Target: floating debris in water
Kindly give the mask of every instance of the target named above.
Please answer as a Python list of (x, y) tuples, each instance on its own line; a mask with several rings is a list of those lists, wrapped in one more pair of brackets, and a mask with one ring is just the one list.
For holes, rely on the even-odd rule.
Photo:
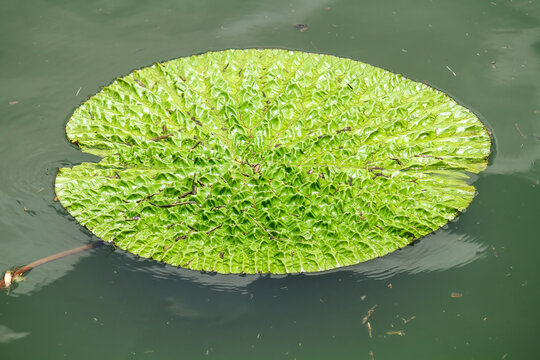
[(368, 310), (367, 314), (362, 320), (362, 324), (366, 324), (368, 321), (370, 317), (371, 317), (377, 306), (377, 304), (376, 304)]
[(11, 286), (12, 282), (12, 272), (10, 271), (6, 271), (4, 275), (4, 285), (7, 289), (8, 288)]
[(393, 335), (404, 336), (407, 334), (402, 330), (399, 330), (395, 331), (389, 331), (385, 333), (388, 335)]
[(456, 292), (452, 292), (450, 296), (453, 298), (461, 298), (463, 296), (462, 293)]
[(521, 130), (518, 124), (516, 123), (518, 122), (514, 123), (514, 126), (521, 137), (525, 139), (526, 137)]
[(301, 32), (304, 32), (308, 30), (309, 29), (309, 25), (307, 24), (295, 24), (293, 27)]
[(407, 319), (403, 318), (401, 318), (404, 324), (406, 324), (411, 321), (415, 319), (417, 317), (415, 315), (411, 316), (411, 317)]

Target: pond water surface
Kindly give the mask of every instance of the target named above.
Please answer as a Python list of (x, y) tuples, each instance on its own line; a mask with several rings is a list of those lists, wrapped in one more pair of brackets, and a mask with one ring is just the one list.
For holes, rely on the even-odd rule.
[[(369, 262), (322, 274), (281, 276), (223, 276), (178, 269), (102, 247), (47, 264), (28, 272), (27, 280), (0, 294), (0, 359), (439, 359), (540, 359), (537, 337), (539, 333), (540, 173), (540, 5), (539, 1), (419, 0), (414, 2), (322, 0), (284, 1), (87, 1), (3, 0), (0, 5), (0, 271), (99, 240), (81, 227), (54, 199), (53, 184), (57, 169), (93, 159), (68, 143), (63, 126), (75, 108), (116, 77), (159, 61), (225, 48), (275, 47), (330, 54), (370, 63), (441, 89), (478, 114), (492, 132), (495, 140), (488, 170), (473, 178), (478, 194), (467, 211), (446, 227), (400, 251)], [(361, 319), (377, 304), (371, 317), (372, 337)]]

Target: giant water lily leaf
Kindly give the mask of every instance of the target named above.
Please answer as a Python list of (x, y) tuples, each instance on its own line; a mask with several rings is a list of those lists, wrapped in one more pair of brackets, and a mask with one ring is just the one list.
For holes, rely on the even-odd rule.
[(363, 262), (389, 253), (443, 226), (471, 203), (476, 189), (467, 183), (467, 173), (477, 173), (485, 168), (490, 149), (490, 136), (476, 116), (446, 95), (427, 86), (364, 63), (330, 56), (280, 50), (227, 50), (158, 63), (118, 79), (77, 108), (66, 126), (69, 140), (87, 152), (101, 156), (102, 161), (60, 169), (56, 181), (57, 196), (68, 212), (97, 236), (135, 254), (186, 268), (224, 273), (287, 273), (320, 271)]

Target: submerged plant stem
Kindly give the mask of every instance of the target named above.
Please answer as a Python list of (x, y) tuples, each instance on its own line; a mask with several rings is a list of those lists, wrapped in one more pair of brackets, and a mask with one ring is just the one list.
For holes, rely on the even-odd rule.
[[(89, 244), (72, 249), (65, 251), (40, 259), (22, 267), (17, 269), (18, 270), (13, 271), (12, 276), (14, 278), (21, 276), (28, 271), (34, 268), (52, 261), (74, 254), (83, 251), (98, 247), (105, 244), (102, 242), (98, 242)], [(5, 286), (4, 279), (0, 279), (0, 290)]]

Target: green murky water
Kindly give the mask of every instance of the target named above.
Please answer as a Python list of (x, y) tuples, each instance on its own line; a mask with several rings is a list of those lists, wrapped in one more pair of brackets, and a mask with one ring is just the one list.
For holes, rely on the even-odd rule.
[[(0, 271), (97, 240), (54, 201), (53, 182), (57, 169), (91, 159), (66, 142), (64, 123), (78, 105), (116, 77), (156, 61), (227, 48), (274, 47), (325, 53), (363, 61), (428, 83), (450, 94), (464, 105), (474, 110), (493, 132), (495, 141), (489, 168), (474, 179), (479, 193), (468, 210), (444, 229), (386, 257), (333, 272), (311, 275), (249, 277), (213, 275), (173, 268), (102, 247), (36, 268), (10, 293), (0, 292), (0, 359), (378, 359), (532, 359), (540, 356), (536, 340), (540, 329), (538, 264), (540, 212), (540, 6), (537, 1), (447, 1), (383, 2), (307, 0), (299, 1), (163, 1), (152, 4), (141, 1), (25, 1), (3, 0), (0, 6)], [(378, 305), (370, 318), (372, 338), (362, 320), (371, 307)], [(309, 29), (301, 33), (293, 24), (309, 24)], [(403, 329), (405, 336), (386, 334)], [(462, 298), (451, 298), (451, 292), (462, 293)]]

